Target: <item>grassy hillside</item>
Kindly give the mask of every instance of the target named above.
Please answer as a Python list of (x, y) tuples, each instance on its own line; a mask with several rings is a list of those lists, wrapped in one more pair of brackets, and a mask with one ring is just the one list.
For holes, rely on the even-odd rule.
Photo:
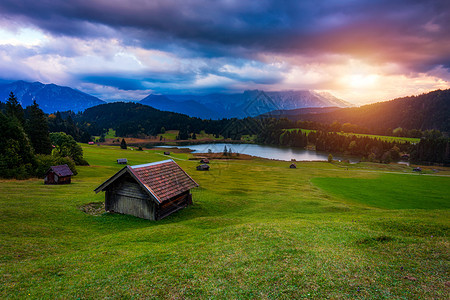
[(353, 108), (345, 108), (326, 113), (308, 114), (302, 114), (295, 117), (291, 116), (286, 116), (292, 120), (314, 121), (324, 123), (331, 123), (335, 121), (342, 123), (350, 123), (369, 128), (373, 131), (391, 129), (399, 127), (406, 129), (418, 129), (422, 130), (435, 129), (446, 132), (450, 132), (450, 89), (445, 90), (438, 90), (416, 96), (405, 97), (383, 102), (376, 103)]
[(374, 164), (336, 165), (327, 163), (299, 162), (296, 169), (289, 169), (290, 163), (259, 159), (234, 161), (213, 161), (209, 172), (194, 171), (197, 162), (187, 160), (191, 154), (176, 153), (172, 156), (201, 186), (193, 192), (194, 205), (158, 222), (154, 222), (123, 215), (101, 214), (97, 216), (84, 213), (78, 208), (90, 202), (102, 202), (104, 194), (94, 194), (93, 189), (122, 167), (114, 163), (117, 158), (126, 157), (131, 165), (166, 159), (161, 151), (133, 151), (103, 146), (84, 146), (85, 157), (92, 166), (79, 167), (79, 173), (68, 186), (44, 186), (42, 180), (35, 179), (26, 181), (0, 180), (0, 298), (7, 298), (240, 298), (443, 298), (449, 297), (449, 277), (450, 177), (413, 174), (409, 167), (383, 165), (383, 170)]
[[(374, 135), (368, 134), (346, 133), (342, 132), (337, 132), (340, 134), (348, 136), (365, 137), (367, 137), (384, 141), (402, 143), (408, 142), (412, 143), (416, 143), (420, 142), (420, 138), (397, 137), (391, 136)], [(293, 128), (291, 129), (284, 129), (284, 131), (294, 132), (298, 132), (300, 130), (304, 133), (308, 134), (311, 132), (316, 132), (316, 130), (305, 129), (297, 128)]]
[(397, 137), (393, 136), (387, 136), (375, 135), (365, 134), (345, 133), (341, 133), (344, 135), (351, 136), (353, 135), (357, 137), (368, 137), (381, 140), (383, 141), (401, 143), (409, 142), (412, 143), (420, 143), (420, 138)]

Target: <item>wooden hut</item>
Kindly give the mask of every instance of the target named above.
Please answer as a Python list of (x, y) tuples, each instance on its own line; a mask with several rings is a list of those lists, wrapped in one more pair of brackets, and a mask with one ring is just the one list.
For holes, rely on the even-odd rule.
[(293, 162), (290, 166), (290, 168), (296, 168), (296, 164), (294, 163)]
[(200, 171), (209, 171), (210, 166), (206, 164), (201, 164), (203, 165), (198, 165), (196, 169)]
[(126, 158), (119, 158), (121, 159), (117, 159), (117, 163), (120, 164), (127, 164), (128, 162)]
[(189, 190), (199, 186), (176, 162), (171, 159), (163, 161), (140, 165), (130, 166), (126, 166), (94, 190), (97, 193), (101, 191), (105, 191), (105, 211), (132, 215), (138, 217), (151, 220), (159, 220), (183, 208), (192, 203), (192, 196)]
[(67, 164), (63, 164), (65, 165), (52, 166), (49, 168), (45, 175), (44, 179), (44, 183), (47, 184), (70, 184), (71, 182), (71, 178), (73, 175), (72, 171), (70, 169)]
[(209, 162), (210, 162), (208, 158), (204, 158), (200, 160), (200, 163), (205, 164), (209, 164)]

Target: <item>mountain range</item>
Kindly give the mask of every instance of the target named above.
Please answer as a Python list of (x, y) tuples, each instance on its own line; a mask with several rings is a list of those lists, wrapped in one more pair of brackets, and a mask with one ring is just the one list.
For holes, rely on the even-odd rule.
[[(260, 90), (249, 90), (242, 93), (229, 94), (225, 93), (218, 93), (203, 95), (158, 95), (152, 94), (139, 101), (140, 104), (148, 105), (160, 110), (181, 113), (194, 117), (205, 119), (237, 118), (252, 117), (275, 110), (286, 110), (313, 107), (348, 107), (352, 105), (327, 93), (320, 93), (313, 91), (290, 91), (268, 92)], [(0, 101), (5, 102), (9, 96), (10, 92), (14, 93), (23, 107), (30, 106), (34, 99), (45, 113), (52, 113), (56, 111), (70, 111), (78, 112), (97, 105), (108, 103), (96, 97), (71, 88), (52, 84), (44, 84), (37, 82), (16, 81), (11, 83), (0, 83)]]
[(254, 117), (275, 110), (285, 110), (316, 107), (350, 107), (351, 104), (335, 97), (328, 93), (320, 93), (313, 91), (277, 91), (267, 92), (260, 90), (248, 90), (241, 93), (228, 94), (224, 93), (219, 93), (204, 95), (149, 95), (138, 103), (151, 106), (158, 109), (181, 113), (196, 117), (210, 119)]
[(8, 98), (10, 93), (12, 91), (24, 108), (32, 104), (34, 99), (38, 103), (41, 109), (46, 113), (52, 113), (58, 111), (66, 111), (70, 110), (76, 112), (83, 111), (88, 108), (101, 104), (105, 104), (106, 102), (98, 98), (69, 87), (60, 86), (53, 84), (44, 84), (37, 82), (16, 81), (11, 83), (0, 84), (0, 101), (5, 103)]

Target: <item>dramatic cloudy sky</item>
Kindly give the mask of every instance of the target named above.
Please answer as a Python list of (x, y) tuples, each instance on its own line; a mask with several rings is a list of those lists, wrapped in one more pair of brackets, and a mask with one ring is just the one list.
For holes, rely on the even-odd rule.
[(70, 86), (107, 100), (118, 99), (139, 99), (151, 93), (205, 93), (219, 91), (239, 92), (246, 89), (287, 90), (311, 89), (330, 92), (334, 95), (354, 103), (366, 103), (450, 87), (450, 0), (317, 0), (313, 1), (287, 0), (131, 0), (0, 0), (0, 79), (11, 80), (19, 79)]

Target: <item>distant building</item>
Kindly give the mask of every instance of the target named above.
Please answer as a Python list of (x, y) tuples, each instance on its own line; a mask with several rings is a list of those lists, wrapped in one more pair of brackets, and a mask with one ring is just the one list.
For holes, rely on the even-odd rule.
[(166, 151), (165, 153), (164, 151), (164, 155), (170, 155), (170, 152)]
[(128, 162), (126, 158), (119, 158), (121, 159), (117, 159), (117, 163), (120, 164), (127, 164)]
[(63, 164), (65, 165), (51, 166), (49, 169), (46, 173), (44, 179), (44, 183), (47, 184), (70, 184), (71, 182), (71, 178), (73, 175), (72, 171), (70, 169), (67, 164)]
[(210, 161), (208, 160), (210, 159), (204, 158), (200, 160), (200, 163), (205, 164), (209, 164)]
[(201, 164), (203, 165), (198, 165), (196, 168), (197, 170), (202, 171), (208, 171), (210, 167), (210, 166), (206, 164)]
[(159, 220), (183, 208), (192, 203), (192, 196), (189, 191), (199, 185), (179, 166), (171, 159), (163, 161), (140, 165), (130, 166), (126, 166), (94, 190), (97, 193), (101, 191), (105, 191), (105, 210), (111, 212), (126, 214), (150, 220)]

